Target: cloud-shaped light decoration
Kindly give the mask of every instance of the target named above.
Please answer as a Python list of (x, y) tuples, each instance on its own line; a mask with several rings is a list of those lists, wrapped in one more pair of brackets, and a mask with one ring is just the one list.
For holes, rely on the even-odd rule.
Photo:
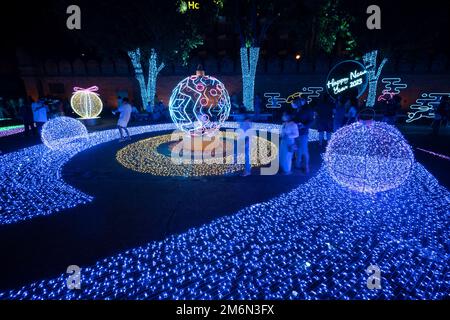
[(211, 76), (199, 75), (193, 75), (182, 80), (174, 89), (170, 98), (169, 105), (170, 116), (178, 129), (192, 135), (199, 136), (207, 135), (212, 136), (217, 132), (229, 116), (231, 107), (229, 95), (223, 83), (217, 79)]
[(49, 148), (53, 150), (59, 150), (69, 148), (77, 144), (85, 142), (88, 138), (88, 132), (86, 128), (82, 122), (78, 120), (68, 117), (57, 117), (45, 123), (42, 129), (41, 139), (45, 145)]
[(97, 118), (100, 114), (103, 108), (103, 103), (99, 96), (96, 92), (99, 88), (95, 86), (86, 89), (77, 87), (73, 88), (74, 92), (71, 99), (71, 106), (75, 113), (76, 113), (83, 119), (90, 119)]
[(390, 190), (402, 185), (409, 176), (414, 162), (414, 156), (411, 148), (400, 132), (394, 127), (385, 123), (372, 121), (370, 122), (358, 122), (342, 128), (333, 135), (328, 145), (324, 159), (329, 173), (333, 179), (341, 185), (356, 191), (368, 193), (375, 193)]

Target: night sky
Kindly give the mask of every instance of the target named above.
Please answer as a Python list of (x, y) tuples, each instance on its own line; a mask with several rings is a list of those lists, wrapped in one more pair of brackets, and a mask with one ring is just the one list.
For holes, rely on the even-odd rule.
[[(450, 8), (448, 1), (429, 1), (425, 2), (384, 0), (380, 1), (368, 1), (342, 0), (343, 5), (355, 19), (352, 29), (358, 39), (358, 43), (363, 50), (367, 47), (393, 47), (409, 52), (449, 52)], [(72, 54), (78, 54), (75, 49), (82, 51), (87, 49), (75, 32), (66, 29), (65, 22), (67, 15), (64, 11), (68, 4), (79, 4), (82, 9), (82, 20), (83, 28), (95, 30), (98, 24), (103, 24), (107, 21), (119, 21), (119, 17), (115, 16), (115, 10), (99, 12), (97, 8), (114, 2), (125, 15), (130, 1), (105, 0), (87, 1), (46, 0), (48, 1), (16, 1), (2, 11), (1, 27), (2, 37), (6, 51), (21, 47), (28, 48), (47, 57), (63, 52), (65, 56)], [(370, 31), (364, 26), (368, 15), (364, 12), (369, 4), (378, 4), (382, 11), (382, 30)], [(297, 1), (299, 10), (310, 1)], [(213, 49), (207, 39), (205, 39), (205, 46)], [(154, 1), (152, 5), (157, 6), (160, 1)], [(131, 1), (138, 6), (140, 1)], [(277, 23), (271, 29), (276, 31)], [(195, 18), (202, 19), (202, 14)]]

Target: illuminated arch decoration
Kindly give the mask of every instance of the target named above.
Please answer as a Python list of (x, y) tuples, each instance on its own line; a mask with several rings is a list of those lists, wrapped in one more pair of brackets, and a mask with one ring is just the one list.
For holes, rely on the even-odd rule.
[(179, 130), (195, 136), (202, 136), (204, 135), (211, 136), (217, 133), (221, 126), (228, 118), (230, 113), (231, 107), (229, 95), (223, 83), (211, 76), (199, 75), (194, 75), (181, 80), (173, 90), (169, 103), (169, 109), (171, 118)]
[(361, 62), (354, 60), (346, 60), (335, 65), (330, 71), (327, 77), (327, 81), (326, 86), (328, 94), (335, 100), (339, 95), (353, 93), (358, 98), (362, 96), (366, 90), (368, 85), (369, 79), (366, 68)]
[[(117, 161), (123, 166), (131, 170), (142, 173), (146, 173), (157, 176), (171, 176), (188, 177), (225, 175), (240, 171), (244, 169), (244, 154), (235, 155), (232, 149), (229, 154), (222, 157), (213, 159), (193, 159), (184, 164), (181, 158), (179, 163), (175, 163), (171, 157), (161, 154), (156, 150), (163, 144), (171, 142), (174, 137), (169, 134), (142, 140), (127, 146), (118, 151), (116, 157)], [(255, 135), (252, 138), (251, 149), (251, 167), (259, 167), (268, 164), (278, 156), (278, 149), (276, 145), (266, 139)], [(237, 133), (221, 132), (220, 134), (223, 138), (231, 141), (233, 150), (234, 141), (237, 140)], [(269, 155), (266, 150), (272, 150)]]
[(382, 90), (382, 94), (378, 97), (377, 101), (380, 102), (387, 101), (391, 99), (396, 95), (400, 94), (401, 90), (408, 88), (407, 84), (403, 83), (401, 78), (383, 78), (381, 82), (385, 84), (385, 88)]
[(57, 117), (46, 122), (42, 128), (41, 137), (42, 142), (49, 148), (52, 150), (59, 150), (69, 148), (73, 148), (77, 144), (81, 143), (85, 143), (88, 138), (88, 132), (86, 128), (82, 122), (78, 120), (68, 117)]
[(336, 182), (352, 190), (367, 193), (376, 193), (396, 188), (403, 184), (409, 176), (414, 163), (414, 156), (411, 148), (399, 131), (394, 127), (384, 122), (357, 122), (339, 129), (332, 137), (327, 147), (324, 159), (329, 173)]
[(441, 96), (446, 96), (450, 97), (450, 93), (423, 93), (420, 98), (417, 99), (415, 104), (412, 104), (410, 107), (411, 111), (407, 113), (408, 118), (405, 122), (410, 123), (416, 121), (422, 118), (426, 118), (433, 119), (435, 116), (435, 110), (439, 104)]
[(86, 89), (77, 87), (73, 88), (74, 92), (71, 98), (71, 106), (75, 113), (79, 115), (83, 119), (91, 119), (98, 118), (103, 108), (103, 104), (98, 94), (95, 92), (99, 90), (98, 86), (93, 86)]

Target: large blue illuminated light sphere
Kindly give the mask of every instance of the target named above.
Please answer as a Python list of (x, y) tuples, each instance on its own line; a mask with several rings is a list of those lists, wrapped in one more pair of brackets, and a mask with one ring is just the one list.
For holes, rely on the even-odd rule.
[(169, 108), (171, 119), (176, 125), (178, 129), (194, 136), (201, 136), (205, 135), (210, 136), (214, 135), (219, 130), (221, 126), (229, 117), (231, 107), (229, 95), (223, 83), (214, 77), (198, 74), (186, 78), (180, 82), (174, 89), (170, 98), (169, 104)]
[(42, 129), (41, 135), (41, 139), (45, 145), (49, 148), (53, 150), (60, 150), (73, 147), (78, 144), (86, 142), (88, 138), (88, 132), (84, 124), (80, 121), (76, 119), (68, 117), (57, 117), (52, 119), (45, 123)]
[(327, 169), (332, 178), (341, 185), (353, 190), (366, 193), (376, 193), (396, 188), (403, 184), (410, 174), (414, 163), (414, 156), (411, 147), (399, 131), (394, 127), (382, 122), (369, 121), (371, 122), (357, 122), (339, 129), (332, 137), (328, 145), (324, 158)]

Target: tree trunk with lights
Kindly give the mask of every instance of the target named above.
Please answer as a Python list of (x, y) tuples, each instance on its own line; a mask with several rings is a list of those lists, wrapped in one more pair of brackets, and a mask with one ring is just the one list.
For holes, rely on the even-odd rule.
[(128, 54), (132, 62), (135, 73), (136, 79), (138, 80), (140, 87), (142, 103), (144, 110), (149, 102), (150, 102), (151, 113), (153, 111), (155, 103), (156, 89), (157, 79), (158, 75), (165, 65), (163, 62), (158, 65), (157, 57), (157, 53), (155, 49), (151, 49), (150, 54), (148, 65), (149, 65), (148, 78), (146, 82), (141, 61), (141, 52), (139, 48), (128, 52)]
[(241, 63), (242, 72), (243, 88), (243, 102), (246, 109), (253, 112), (254, 106), (254, 91), (256, 71), (257, 66), (259, 57), (259, 47), (245, 47), (240, 49)]

